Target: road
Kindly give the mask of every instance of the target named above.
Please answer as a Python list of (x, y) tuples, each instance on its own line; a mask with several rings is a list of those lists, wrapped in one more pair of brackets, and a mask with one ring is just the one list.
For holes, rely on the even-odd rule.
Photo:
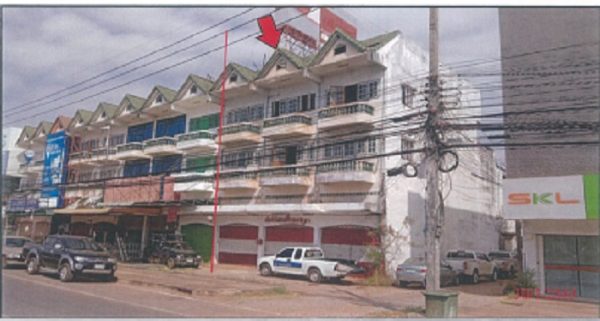
[(219, 317), (246, 316), (267, 316), (262, 311), (243, 308), (238, 308), (212, 301), (164, 292), (159, 290), (133, 286), (122, 282), (108, 283), (87, 280), (65, 284), (50, 275), (28, 275), (22, 270), (16, 269), (2, 270), (2, 317), (43, 317), (47, 318), (68, 317)]

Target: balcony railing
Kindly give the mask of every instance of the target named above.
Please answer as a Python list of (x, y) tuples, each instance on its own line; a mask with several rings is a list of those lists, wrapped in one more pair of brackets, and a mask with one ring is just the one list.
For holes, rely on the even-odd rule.
[(294, 124), (301, 123), (299, 124), (312, 125), (312, 118), (304, 115), (289, 115), (291, 116), (286, 116), (275, 118), (265, 120), (263, 126), (266, 128), (282, 125), (290, 124)]
[(92, 151), (92, 156), (97, 157), (108, 156), (116, 154), (117, 150), (117, 149), (113, 147), (114, 148), (103, 148)]
[(373, 107), (369, 105), (361, 103), (357, 103), (338, 107), (333, 106), (323, 110), (319, 111), (318, 115), (319, 119), (329, 118), (343, 115), (347, 115), (361, 113), (365, 113), (373, 116), (374, 111)]
[(230, 173), (221, 173), (219, 177), (221, 179), (227, 180), (228, 179), (256, 179), (257, 177), (257, 173), (255, 172), (234, 172)]
[(302, 168), (297, 168), (292, 167), (288, 168), (274, 169), (261, 172), (260, 175), (262, 177), (275, 177), (296, 176), (306, 176), (310, 175), (310, 173), (309, 169), (304, 167)]
[(340, 161), (326, 164), (322, 164), (317, 166), (317, 170), (319, 173), (336, 172), (363, 171), (370, 172), (374, 172), (374, 166), (372, 163), (364, 161), (358, 161), (350, 160), (348, 161)]
[(145, 141), (143, 145), (144, 149), (153, 147), (157, 146), (161, 146), (170, 145), (174, 146), (176, 145), (176, 141), (174, 138), (170, 137), (162, 137), (158, 138), (152, 139)]
[(140, 142), (130, 142), (132, 143), (128, 143), (121, 145), (117, 146), (117, 150), (116, 148), (117, 153), (125, 152), (130, 151), (142, 151), (143, 149), (143, 144)]
[(231, 134), (249, 131), (255, 133), (260, 134), (261, 130), (262, 129), (258, 126), (250, 124), (237, 124), (233, 125), (230, 125), (223, 128), (223, 135)]
[(201, 131), (196, 131), (184, 134), (181, 134), (177, 136), (177, 141), (180, 142), (188, 141), (192, 140), (201, 139), (213, 139), (214, 135), (208, 131), (200, 130)]

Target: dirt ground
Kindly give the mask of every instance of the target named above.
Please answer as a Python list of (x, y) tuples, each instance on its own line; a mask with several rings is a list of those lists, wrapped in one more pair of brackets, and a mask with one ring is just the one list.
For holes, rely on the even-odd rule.
[[(209, 273), (208, 265), (197, 269), (182, 269), (168, 270), (165, 266), (146, 264), (121, 264), (117, 274), (120, 282), (125, 282), (129, 284), (191, 297), (207, 298), (226, 304), (230, 304), (255, 310), (265, 311), (265, 316), (294, 317), (418, 317), (423, 316), (425, 301), (420, 288), (401, 288), (389, 286), (366, 286), (364, 280), (351, 278), (340, 283), (313, 284), (300, 277), (261, 277), (253, 267), (229, 265), (216, 265), (214, 274)], [(590, 303), (562, 301), (534, 298), (510, 298), (501, 294), (506, 281), (500, 280), (496, 282), (483, 282), (477, 285), (467, 284), (444, 289), (459, 292), (458, 317), (599, 317), (599, 304)]]

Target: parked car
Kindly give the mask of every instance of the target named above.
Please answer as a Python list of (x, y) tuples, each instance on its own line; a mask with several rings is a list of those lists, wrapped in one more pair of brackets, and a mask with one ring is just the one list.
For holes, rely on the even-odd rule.
[(198, 254), (186, 243), (182, 240), (172, 240), (170, 241), (163, 241), (149, 248), (147, 256), (149, 262), (153, 263), (166, 264), (168, 268), (172, 269), (178, 267), (192, 267), (197, 268), (201, 265), (202, 257)]
[(498, 269), (500, 276), (507, 277), (511, 277), (511, 278), (515, 276), (519, 268), (519, 262), (516, 258), (514, 252), (504, 251), (493, 251), (488, 253), (488, 257), (492, 259), (496, 265)]
[(274, 256), (266, 256), (259, 259), (257, 266), (261, 275), (266, 276), (276, 274), (303, 275), (307, 277), (310, 282), (319, 283), (325, 279), (336, 280), (341, 280), (348, 274), (354, 271), (353, 267), (347, 265), (334, 260), (325, 259), (323, 250), (316, 247), (288, 247), (283, 249)]
[(29, 243), (34, 243), (31, 239), (25, 237), (15, 236), (5, 236), (4, 243), (2, 249), (2, 268), (6, 268), (8, 265), (18, 263), (16, 264), (21, 264), (25, 262), (25, 258), (23, 255), (23, 248)]
[(34, 274), (47, 271), (54, 273), (58, 273), (60, 281), (65, 282), (71, 281), (75, 278), (83, 275), (90, 276), (98, 276), (111, 281), (115, 280), (114, 274), (117, 268), (117, 260), (113, 257), (100, 245), (87, 237), (59, 235), (52, 235), (47, 237), (41, 245), (36, 245), (31, 247), (26, 258), (27, 273)]
[[(397, 266), (396, 275), (397, 285), (401, 287), (405, 287), (412, 283), (418, 283), (425, 287), (426, 285), (426, 274), (427, 270), (425, 258), (420, 257), (408, 258), (404, 263)], [(446, 261), (442, 260), (440, 268), (440, 286), (456, 285), (460, 285), (460, 274), (451, 267)]]
[(447, 252), (446, 260), (454, 270), (458, 271), (464, 279), (468, 279), (471, 283), (475, 284), (479, 283), (481, 276), (486, 277), (493, 281), (496, 281), (498, 276), (498, 270), (495, 263), (484, 253), (467, 250), (456, 250)]

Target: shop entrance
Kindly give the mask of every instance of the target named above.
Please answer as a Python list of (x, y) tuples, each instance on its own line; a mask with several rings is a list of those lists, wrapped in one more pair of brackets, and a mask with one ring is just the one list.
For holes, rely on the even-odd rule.
[(198, 254), (200, 254), (204, 262), (209, 262), (211, 256), (212, 234), (212, 226), (201, 224), (189, 224), (181, 227), (181, 232), (183, 236), (185, 242), (189, 244)]
[(571, 293), (583, 298), (600, 299), (600, 293), (598, 290), (600, 287), (600, 237), (596, 236), (565, 236), (547, 235), (543, 237), (545, 289), (547, 295), (564, 295)]

